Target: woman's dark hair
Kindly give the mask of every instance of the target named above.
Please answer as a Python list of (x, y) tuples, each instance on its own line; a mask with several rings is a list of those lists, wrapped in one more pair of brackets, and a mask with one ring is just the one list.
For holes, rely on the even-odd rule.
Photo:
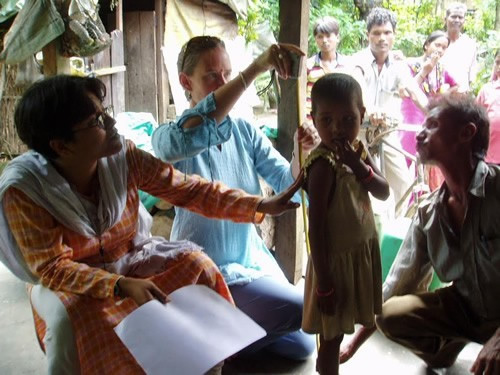
[(388, 22), (390, 22), (392, 26), (394, 32), (396, 31), (397, 19), (393, 12), (385, 8), (375, 7), (369, 14), (366, 21), (367, 25), (367, 30), (369, 33), (374, 25), (384, 25)]
[(316, 104), (319, 99), (325, 98), (343, 103), (353, 100), (357, 102), (359, 108), (363, 107), (362, 91), (358, 82), (350, 75), (342, 73), (332, 73), (325, 75), (315, 82), (312, 88), (311, 94), (312, 108), (312, 112), (316, 113)]
[(182, 48), (179, 54), (177, 62), (178, 73), (184, 73), (188, 75), (192, 75), (196, 66), (199, 61), (201, 55), (206, 51), (220, 46), (225, 49), (225, 43), (220, 39), (216, 37), (212, 36), (198, 36), (190, 39)]
[(315, 36), (319, 33), (328, 34), (334, 33), (336, 35), (340, 34), (339, 33), (339, 25), (336, 19), (332, 17), (328, 16), (318, 18), (315, 23), (313, 29), (313, 36)]
[(471, 149), (474, 156), (478, 159), (484, 159), (488, 150), (490, 133), (489, 130), (489, 120), (485, 109), (477, 104), (472, 96), (458, 93), (446, 93), (430, 101), (428, 108), (430, 110), (438, 107), (441, 109), (439, 117), (444, 118), (456, 126), (458, 131), (460, 126), (470, 123), (475, 124), (477, 131), (471, 143)]
[(30, 148), (40, 153), (49, 159), (56, 159), (58, 156), (49, 144), (51, 140), (58, 139), (69, 141), (73, 140), (73, 126), (83, 121), (96, 112), (95, 104), (88, 94), (94, 94), (101, 102), (104, 98), (106, 93), (105, 85), (97, 78), (71, 76), (67, 75), (58, 75), (35, 82), (24, 94), (16, 107), (14, 119), (17, 132), (21, 140)]
[(438, 30), (433, 32), (428, 36), (423, 44), (423, 49), (425, 52), (426, 46), (427, 46), (434, 41), (439, 38), (444, 37), (448, 40), (448, 44), (449, 43), (449, 39), (448, 35), (444, 32), (440, 30)]

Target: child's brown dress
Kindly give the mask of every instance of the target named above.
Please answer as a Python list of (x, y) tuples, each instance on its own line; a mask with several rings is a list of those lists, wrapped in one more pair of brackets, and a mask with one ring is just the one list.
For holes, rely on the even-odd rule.
[(381, 313), (382, 296), (381, 287), (381, 265), (379, 244), (369, 194), (348, 167), (336, 161), (333, 152), (320, 146), (311, 153), (304, 165), (307, 178), (307, 171), (317, 158), (324, 158), (328, 160), (335, 175), (335, 192), (328, 206), (327, 222), (330, 229), (327, 234), (327, 241), (332, 245), (329, 254), (330, 276), (336, 292), (331, 298), (337, 298), (337, 310), (334, 316), (324, 315), (318, 310), (316, 292), (317, 282), (312, 260), (309, 258), (306, 275), (303, 319), (302, 328), (307, 333), (321, 333), (327, 341), (342, 333), (353, 333), (355, 323), (373, 327), (375, 314)]

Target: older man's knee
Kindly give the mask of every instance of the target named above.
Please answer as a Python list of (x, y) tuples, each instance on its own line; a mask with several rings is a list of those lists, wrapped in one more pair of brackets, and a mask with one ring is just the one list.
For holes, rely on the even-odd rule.
[(376, 324), (379, 330), (386, 336), (390, 338), (399, 336), (397, 335), (405, 325), (405, 321), (407, 321), (408, 315), (412, 309), (412, 305), (409, 300), (414, 296), (404, 296), (400, 297), (392, 297), (383, 304), (382, 309), (382, 313), (376, 317)]

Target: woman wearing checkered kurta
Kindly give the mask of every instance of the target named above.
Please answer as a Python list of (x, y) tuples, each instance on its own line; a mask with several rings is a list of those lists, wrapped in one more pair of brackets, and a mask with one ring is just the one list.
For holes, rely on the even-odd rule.
[[(221, 184), (208, 182), (199, 177), (187, 176), (120, 138), (114, 128), (114, 121), (102, 109), (103, 86), (99, 81), (86, 78), (59, 76), (34, 85), (26, 94), (16, 112), (16, 124), (20, 136), (31, 149), (40, 149), (48, 156), (32, 151), (14, 160), (0, 179), (3, 213), (13, 238), (25, 261), (28, 269), (44, 287), (54, 291), (66, 308), (74, 332), (81, 374), (133, 374), (143, 372), (115, 334), (112, 328), (139, 305), (154, 297), (164, 299), (168, 293), (182, 286), (195, 283), (207, 285), (232, 302), (231, 296), (223, 279), (213, 262), (194, 245), (188, 242), (181, 243), (182, 251), (159, 253), (138, 252), (134, 237), (137, 229), (139, 206), (138, 188), (171, 203), (214, 218), (224, 218), (243, 222), (260, 221), (263, 216), (260, 212), (276, 213), (292, 207), (286, 200), (293, 194), (272, 203), (239, 190), (230, 190)], [(61, 124), (52, 124), (41, 116), (66, 110), (71, 114), (83, 107), (78, 119)], [(36, 330), (42, 343), (45, 335), (45, 325), (35, 312)], [(42, 113), (30, 118), (22, 113), (35, 106)], [(110, 196), (109, 191), (121, 191), (121, 206)], [(124, 189), (120, 190), (120, 178), (109, 180), (112, 173), (121, 174)], [(51, 150), (44, 150), (40, 139), (44, 135)], [(92, 173), (86, 173), (89, 159), (94, 167)], [(83, 97), (71, 97), (75, 90), (83, 93)], [(55, 179), (53, 184), (42, 183), (48, 177)], [(86, 175), (91, 176), (86, 185), (80, 181)], [(62, 130), (57, 126), (69, 128), (69, 135)], [(110, 210), (102, 212), (108, 200)], [(117, 283), (122, 291), (116, 296)], [(48, 114), (52, 110), (40, 106), (58, 108)], [(68, 206), (68, 213), (60, 208)]]

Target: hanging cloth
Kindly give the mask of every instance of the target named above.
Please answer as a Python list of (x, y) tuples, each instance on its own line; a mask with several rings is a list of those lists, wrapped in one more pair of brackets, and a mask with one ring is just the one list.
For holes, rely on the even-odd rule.
[(107, 48), (111, 45), (111, 37), (106, 31), (98, 13), (99, 6), (97, 0), (71, 0), (67, 12), (68, 17), (65, 19), (66, 25), (66, 30), (62, 36), (62, 55), (66, 57), (79, 56), (91, 56), (96, 54)]
[(25, 60), (30, 56), (38, 52), (46, 45), (64, 32), (64, 22), (51, 0), (27, 0), (25, 4), (16, 17), (11, 27), (4, 38), (4, 48), (0, 55), (0, 61), (10, 64), (16, 64)]

